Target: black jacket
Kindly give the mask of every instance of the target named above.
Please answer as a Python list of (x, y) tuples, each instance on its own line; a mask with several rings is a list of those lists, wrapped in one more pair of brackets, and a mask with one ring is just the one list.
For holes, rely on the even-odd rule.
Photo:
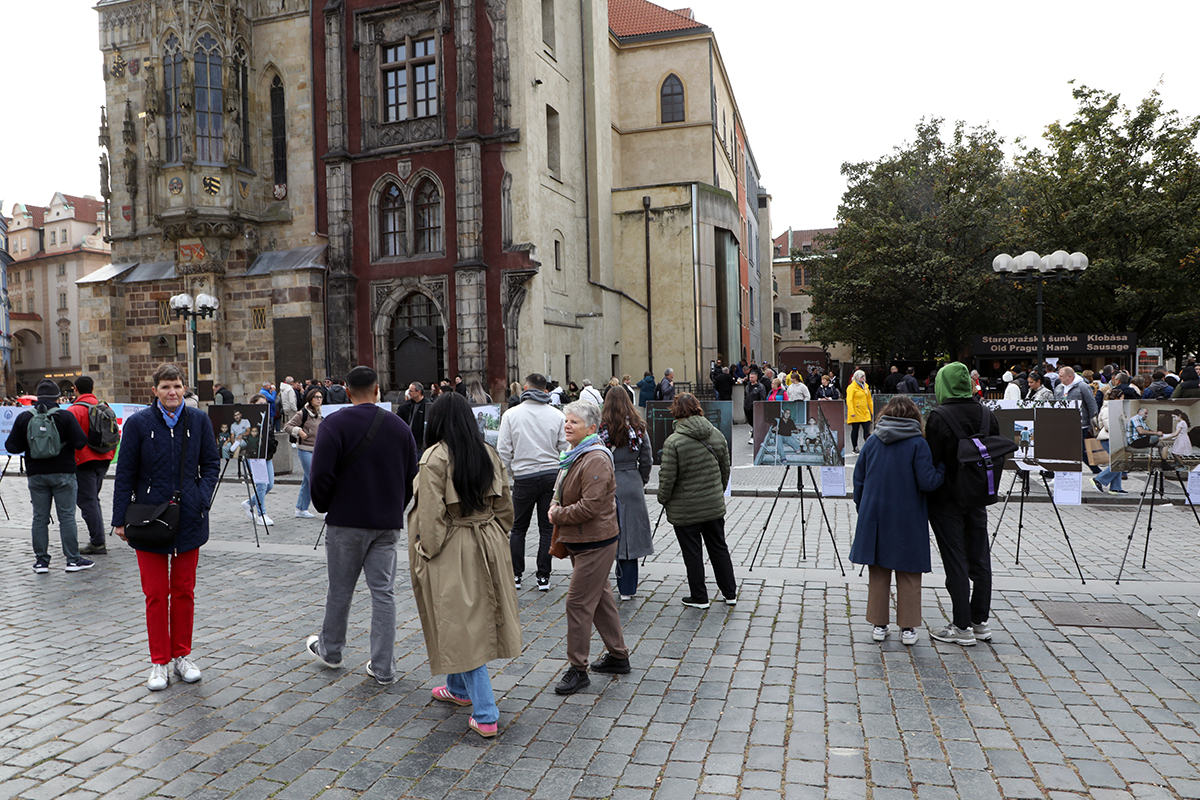
[[(926, 437), (931, 453), (934, 467), (945, 466), (945, 479), (943, 485), (927, 495), (930, 505), (941, 505), (954, 504), (951, 488), (957, 476), (959, 440), (946, 421), (941, 418), (940, 413), (931, 413), (926, 423)], [(944, 413), (951, 413), (967, 435), (980, 433), (984, 407), (973, 398), (951, 398), (940, 406)], [(988, 435), (999, 435), (1000, 429), (996, 415), (992, 413)]]
[(429, 400), (423, 397), (421, 401), (416, 401), (409, 399), (402, 403), (396, 412), (398, 416), (408, 424), (412, 431), (418, 450), (422, 451), (424, 447), (424, 428), (430, 404)]
[(348, 396), (344, 387), (338, 384), (332, 384), (328, 387), (325, 387), (325, 404), (349, 404)]
[(749, 383), (745, 384), (744, 409), (748, 414), (753, 408), (754, 401), (765, 401), (767, 398), (767, 392), (764, 386), (760, 381), (755, 383)]
[[(25, 467), (27, 475), (58, 474), (73, 474), (77, 472), (75, 457), (75, 451), (87, 446), (87, 438), (75, 417), (69, 410), (59, 408), (56, 403), (44, 403), (38, 402), (38, 406), (54, 409), (53, 416), (59, 435), (62, 446), (58, 456), (44, 459), (35, 459), (25, 455)], [(18, 414), (13, 423), (13, 428), (6, 441), (5, 447), (8, 453), (27, 453), (28, 448), (27, 429), (33, 417), (33, 410)]]
[(734, 380), (730, 374), (722, 372), (718, 374), (713, 378), (714, 392), (718, 400), (727, 401), (731, 400), (734, 384)]
[(920, 388), (915, 378), (911, 375), (906, 375), (898, 382), (896, 390), (898, 393), (911, 394), (919, 393)]
[(884, 382), (884, 393), (897, 393), (899, 385), (905, 373), (895, 372), (888, 375)]
[(215, 392), (221, 399), (219, 404), (231, 405), (235, 403), (235, 398), (231, 390), (224, 386)]

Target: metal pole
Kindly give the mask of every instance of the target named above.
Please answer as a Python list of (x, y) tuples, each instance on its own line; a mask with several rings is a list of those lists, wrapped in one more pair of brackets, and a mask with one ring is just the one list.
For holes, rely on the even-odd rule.
[(195, 312), (190, 312), (190, 319), (191, 343), (192, 365), (192, 383), (191, 388), (193, 392), (198, 392), (198, 357), (197, 334), (197, 325)]
[(650, 218), (651, 196), (643, 196), (645, 236), (646, 303), (647, 329), (647, 370), (653, 374), (653, 361), (652, 348), (653, 334), (651, 310), (651, 282)]
[(1040, 276), (1036, 279), (1037, 283), (1036, 306), (1038, 349), (1038, 364), (1039, 370), (1045, 362), (1044, 349), (1043, 324), (1043, 293), (1044, 279)]

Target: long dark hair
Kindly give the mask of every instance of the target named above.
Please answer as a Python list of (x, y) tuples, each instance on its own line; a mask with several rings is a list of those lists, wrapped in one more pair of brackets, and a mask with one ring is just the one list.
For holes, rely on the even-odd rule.
[(634, 408), (628, 393), (623, 390), (617, 391), (611, 391), (607, 392), (602, 409), (602, 423), (607, 430), (610, 444), (618, 449), (626, 446), (629, 442), (628, 429), (632, 428), (637, 435), (642, 436), (645, 432), (645, 426), (639, 415)]
[(494, 467), (488, 447), (467, 400), (456, 392), (445, 392), (432, 404), (427, 416), (425, 430), (425, 447), (429, 448), (444, 440), (449, 452), (452, 471), (452, 481), (459, 498), (464, 516), (482, 511), (486, 505), (486, 497), (495, 476)]

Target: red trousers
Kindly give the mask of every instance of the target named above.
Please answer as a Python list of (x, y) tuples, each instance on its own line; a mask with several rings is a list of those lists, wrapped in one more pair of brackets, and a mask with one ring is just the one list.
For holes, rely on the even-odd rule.
[(146, 618), (151, 662), (157, 664), (168, 664), (174, 657), (186, 656), (191, 653), (195, 600), (195, 588), (199, 548), (175, 555), (137, 551), (142, 587), (146, 600)]

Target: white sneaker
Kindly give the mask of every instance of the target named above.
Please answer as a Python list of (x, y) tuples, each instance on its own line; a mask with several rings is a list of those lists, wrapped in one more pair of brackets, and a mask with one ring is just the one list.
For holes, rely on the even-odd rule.
[(311, 519), (315, 517), (313, 513), (307, 510), (301, 509), (296, 509), (295, 513), (295, 517), (305, 519)]
[(161, 691), (166, 689), (169, 683), (168, 672), (168, 668), (166, 664), (152, 664), (151, 669), (146, 684), (147, 688), (151, 691)]
[(181, 656), (174, 659), (173, 664), (175, 674), (186, 683), (195, 683), (201, 680), (201, 672), (196, 665), (187, 658)]
[(914, 646), (919, 638), (915, 629), (906, 628), (901, 630), (901, 643), (906, 646)]
[(984, 622), (985, 623), (973, 624), (972, 629), (977, 640), (988, 641), (992, 639), (993, 634), (988, 623)]
[(885, 640), (889, 633), (889, 626), (874, 626), (872, 634), (874, 641), (881, 642)]
[(264, 514), (257, 517), (260, 525), (267, 526), (273, 526), (274, 524), (273, 520), (269, 517)]
[(248, 519), (252, 521), (254, 520), (254, 513), (251, 508), (251, 504), (249, 500), (241, 502), (241, 506)]

